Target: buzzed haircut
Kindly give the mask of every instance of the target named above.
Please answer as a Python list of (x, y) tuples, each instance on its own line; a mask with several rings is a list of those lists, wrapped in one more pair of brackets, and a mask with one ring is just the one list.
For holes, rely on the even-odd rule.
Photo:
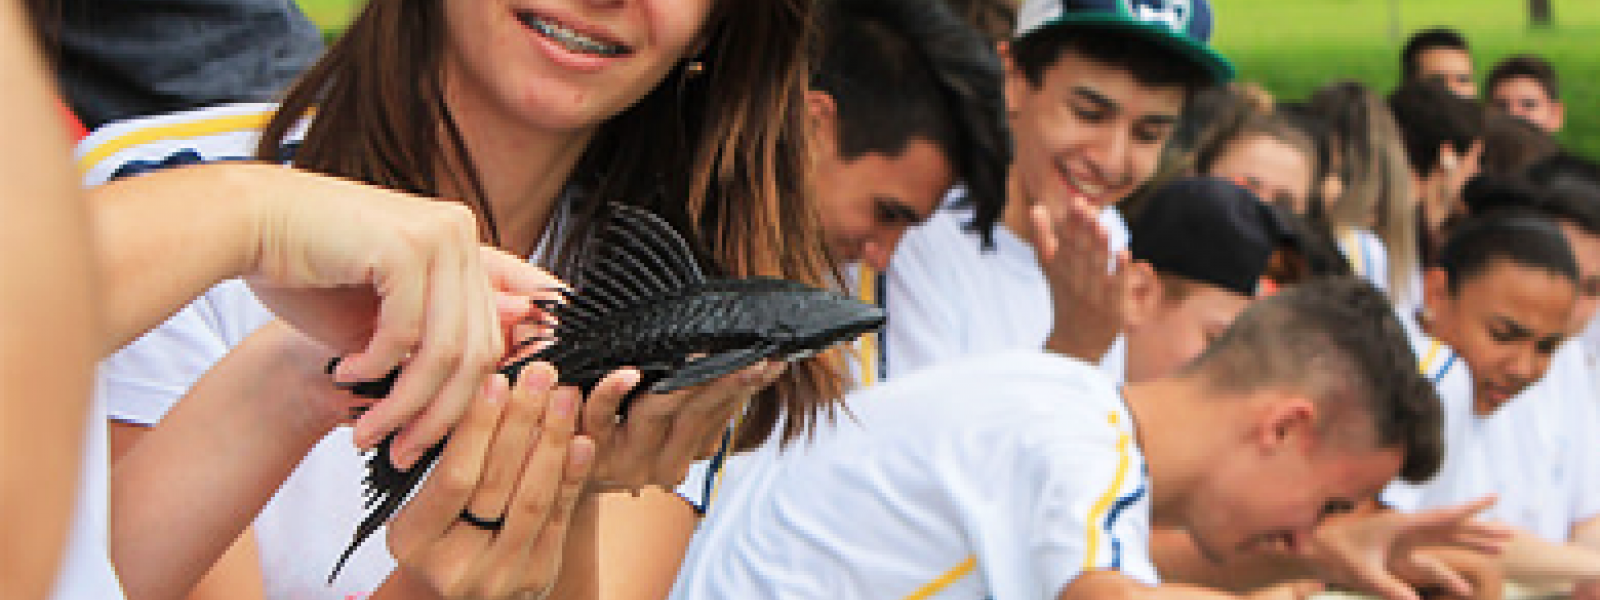
[(1412, 81), (1402, 85), (1389, 96), (1389, 106), (1399, 130), (1408, 160), (1413, 170), (1420, 175), (1431, 173), (1439, 164), (1440, 146), (1448, 143), (1459, 152), (1465, 152), (1475, 142), (1483, 139), (1486, 113), (1478, 102), (1460, 97), (1451, 92), (1441, 83), (1433, 81)]
[(1442, 48), (1470, 52), (1466, 38), (1459, 32), (1454, 29), (1446, 27), (1439, 27), (1420, 31), (1412, 35), (1403, 48), (1401, 56), (1402, 81), (1412, 81), (1417, 79), (1420, 70), (1419, 59), (1420, 55), (1429, 50)]
[(812, 87), (833, 96), (838, 114), (838, 153), (847, 160), (869, 153), (897, 156), (916, 138), (932, 142), (951, 163), (957, 177), (966, 187), (965, 199), (975, 210), (968, 227), (979, 234), (985, 247), (992, 245), (993, 229), (1003, 211), (1005, 196), (1005, 172), (1011, 157), (1005, 123), (1002, 68), (997, 54), (981, 35), (941, 3), (924, 0), (832, 0), (826, 4), (821, 61), (813, 76)]
[(1522, 54), (1507, 58), (1494, 67), (1486, 79), (1488, 89), (1492, 91), (1501, 83), (1507, 80), (1520, 77), (1532, 79), (1541, 87), (1550, 99), (1555, 100), (1560, 98), (1558, 77), (1552, 65), (1542, 57), (1530, 54)]
[(1495, 211), (1472, 217), (1454, 227), (1439, 254), (1437, 265), (1446, 273), (1449, 293), (1458, 293), (1463, 285), (1486, 272), (1493, 265), (1502, 261), (1551, 274), (1576, 285), (1579, 279), (1579, 268), (1565, 235), (1554, 220), (1531, 209)]
[(1308, 394), (1318, 406), (1323, 429), (1357, 423), (1368, 431), (1377, 448), (1398, 449), (1405, 455), (1400, 477), (1413, 482), (1424, 482), (1438, 470), (1443, 454), (1441, 404), (1433, 385), (1419, 372), (1417, 359), (1386, 295), (1370, 284), (1353, 277), (1332, 277), (1292, 286), (1253, 304), (1183, 372), (1198, 377), (1212, 389), (1229, 393), (1248, 393), (1265, 390), (1289, 390)]
[(1205, 70), (1177, 51), (1161, 44), (1118, 30), (1056, 25), (1035, 31), (1013, 42), (1010, 47), (1012, 61), (1030, 84), (1036, 88), (1042, 84), (1044, 73), (1068, 52), (1072, 52), (1095, 63), (1125, 70), (1140, 85), (1148, 87), (1180, 87), (1189, 97), (1212, 85), (1212, 78)]

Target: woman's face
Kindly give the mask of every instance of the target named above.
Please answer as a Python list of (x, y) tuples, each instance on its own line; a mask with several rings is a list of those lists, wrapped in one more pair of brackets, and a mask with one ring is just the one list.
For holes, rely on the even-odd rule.
[(672, 68), (691, 56), (715, 0), (443, 0), (446, 23), (445, 68), (449, 102), (454, 112), (474, 111), (477, 117), (500, 119), (499, 126), (509, 130), (527, 128), (560, 131), (590, 130), (644, 97)]
[(1231, 180), (1249, 189), (1262, 201), (1288, 208), (1299, 214), (1305, 213), (1311, 193), (1312, 171), (1311, 159), (1291, 145), (1268, 135), (1251, 135), (1236, 141), (1218, 158), (1209, 175)]

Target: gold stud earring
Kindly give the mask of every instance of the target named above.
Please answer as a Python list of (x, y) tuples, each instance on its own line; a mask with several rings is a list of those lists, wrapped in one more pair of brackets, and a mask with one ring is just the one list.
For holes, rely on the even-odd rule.
[(691, 77), (697, 77), (703, 75), (705, 71), (705, 66), (703, 62), (699, 60), (691, 60), (685, 67), (686, 74)]

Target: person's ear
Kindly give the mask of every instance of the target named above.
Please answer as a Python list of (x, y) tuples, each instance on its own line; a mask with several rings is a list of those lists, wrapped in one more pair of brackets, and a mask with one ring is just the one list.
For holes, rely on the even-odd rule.
[(1547, 132), (1553, 135), (1564, 128), (1565, 118), (1565, 106), (1562, 101), (1556, 100), (1552, 102), (1553, 119), (1551, 131)]
[(1440, 313), (1446, 312), (1452, 299), (1449, 293), (1449, 276), (1443, 268), (1428, 268), (1423, 274), (1423, 302), (1419, 316), (1423, 326), (1431, 328)]
[(1123, 312), (1127, 329), (1136, 328), (1150, 321), (1165, 301), (1164, 292), (1159, 278), (1150, 264), (1143, 261), (1132, 261), (1126, 265), (1128, 281), (1123, 300)]
[(1265, 453), (1272, 454), (1294, 449), (1309, 449), (1314, 442), (1317, 426), (1317, 407), (1311, 399), (1299, 394), (1275, 395), (1258, 413), (1257, 442)]
[(1025, 75), (1018, 69), (1011, 52), (1011, 48), (1009, 42), (998, 42), (997, 47), (998, 53), (1002, 61), (1004, 73), (1004, 84), (1003, 91), (1005, 98), (1005, 104), (1008, 116), (1014, 116), (1020, 109), (1020, 101), (1031, 86)]
[(814, 148), (837, 149), (838, 129), (838, 119), (837, 106), (833, 97), (826, 92), (818, 90), (807, 90), (806, 95), (807, 119)]

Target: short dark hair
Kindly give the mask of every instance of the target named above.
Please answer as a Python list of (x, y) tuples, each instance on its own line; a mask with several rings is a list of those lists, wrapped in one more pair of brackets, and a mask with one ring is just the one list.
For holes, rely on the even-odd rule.
[(957, 14), (994, 42), (1006, 41), (1011, 38), (1015, 26), (1017, 3), (1012, 0), (946, 0), (946, 4)]
[(1504, 210), (1528, 210), (1544, 215), (1560, 223), (1571, 224), (1589, 235), (1600, 236), (1600, 183), (1570, 176), (1561, 176), (1539, 185), (1524, 179), (1483, 175), (1472, 179), (1463, 190), (1463, 199), (1472, 215), (1485, 215)]
[(1463, 152), (1484, 135), (1484, 111), (1477, 101), (1458, 97), (1437, 81), (1410, 81), (1397, 88), (1388, 98), (1389, 106), (1399, 130), (1408, 159), (1415, 173), (1426, 175), (1439, 165), (1439, 147), (1446, 143)]
[(1565, 236), (1554, 220), (1531, 209), (1507, 209), (1472, 217), (1454, 227), (1439, 254), (1437, 265), (1446, 273), (1449, 291), (1453, 294), (1458, 292), (1463, 284), (1486, 272), (1490, 266), (1501, 261), (1547, 272), (1576, 285), (1579, 278), (1578, 265)]
[(1558, 77), (1552, 65), (1542, 57), (1530, 54), (1510, 56), (1497, 64), (1487, 77), (1486, 84), (1491, 93), (1500, 83), (1513, 78), (1522, 77), (1529, 78), (1537, 82), (1551, 100), (1560, 98)]
[(1462, 52), (1470, 52), (1466, 38), (1457, 30), (1445, 26), (1415, 32), (1408, 40), (1401, 52), (1402, 81), (1411, 81), (1416, 79), (1420, 70), (1419, 59), (1420, 55), (1429, 50), (1442, 48), (1458, 50)]
[(1046, 70), (1057, 63), (1066, 52), (1073, 52), (1096, 63), (1126, 70), (1138, 84), (1150, 87), (1181, 87), (1188, 97), (1213, 85), (1213, 80), (1206, 70), (1176, 50), (1120, 30), (1061, 24), (1033, 31), (1011, 43), (1011, 58), (1015, 66), (1034, 87), (1041, 85)]
[(1483, 112), (1483, 151), (1480, 160), (1480, 168), (1483, 173), (1507, 176), (1513, 176), (1561, 150), (1554, 136), (1527, 121), (1497, 110)]
[(1441, 403), (1432, 384), (1417, 369), (1418, 362), (1405, 333), (1385, 295), (1371, 284), (1352, 277), (1332, 277), (1295, 285), (1254, 303), (1183, 372), (1200, 377), (1212, 389), (1243, 393), (1271, 389), (1287, 389), (1309, 394), (1325, 416), (1324, 426), (1363, 418), (1379, 448), (1398, 448), (1405, 454), (1400, 476), (1415, 483), (1426, 480), (1437, 471), (1443, 455)]
[(1564, 179), (1573, 179), (1600, 186), (1600, 163), (1568, 151), (1561, 151), (1527, 167), (1520, 176), (1537, 186), (1547, 186)]
[(965, 200), (975, 211), (969, 227), (980, 234), (985, 246), (992, 244), (992, 232), (1002, 213), (1005, 200), (1005, 173), (1010, 160), (999, 57), (980, 35), (941, 4), (917, 0), (833, 0), (828, 3), (823, 29), (823, 58), (813, 76), (812, 87), (833, 96), (837, 110), (839, 153), (848, 160), (870, 152), (898, 156), (913, 139), (925, 139), (939, 147), (966, 188)]

